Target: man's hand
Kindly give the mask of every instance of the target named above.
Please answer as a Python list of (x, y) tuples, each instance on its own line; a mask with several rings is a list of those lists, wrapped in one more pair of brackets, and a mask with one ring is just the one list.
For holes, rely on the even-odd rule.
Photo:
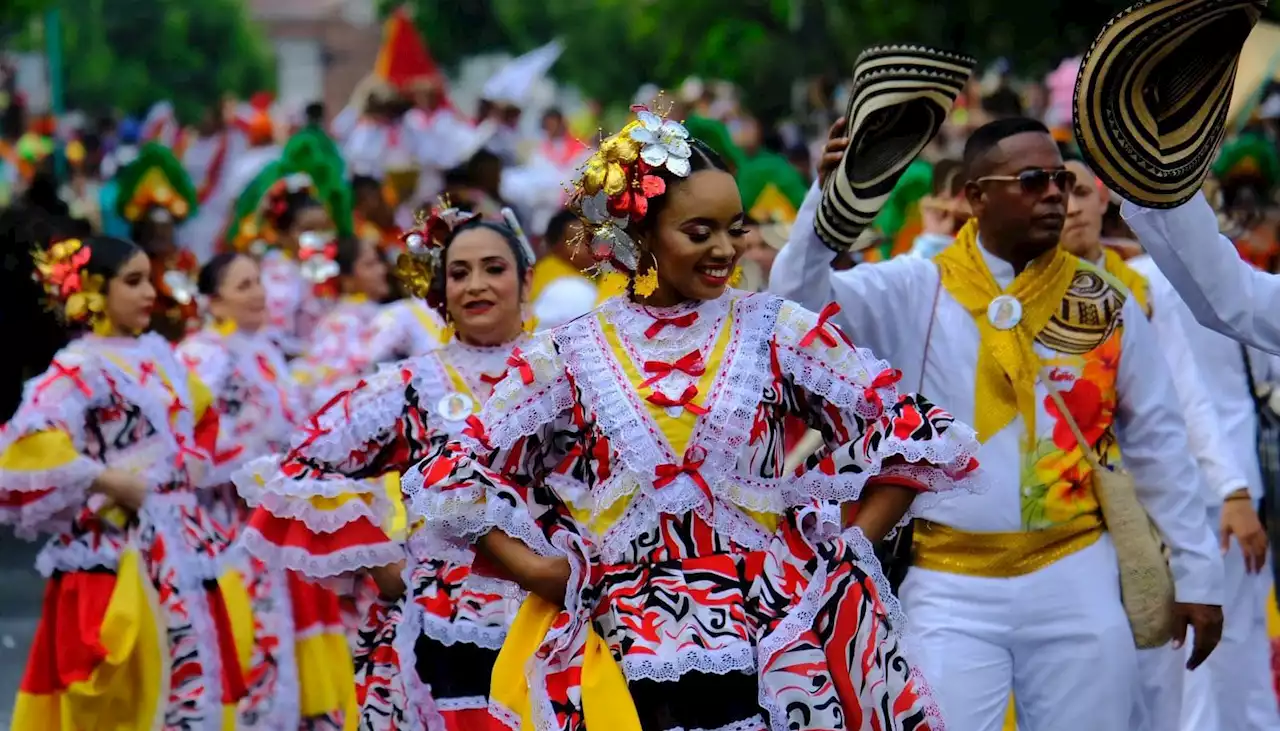
[(1265, 565), (1268, 542), (1266, 532), (1258, 516), (1251, 499), (1235, 497), (1233, 493), (1222, 505), (1220, 529), (1222, 553), (1226, 554), (1229, 549), (1232, 536), (1238, 541), (1244, 556), (1246, 571), (1251, 574), (1260, 573)]
[(824, 186), (828, 177), (837, 167), (850, 143), (849, 138), (843, 137), (846, 124), (845, 118), (841, 117), (832, 126), (829, 131), (828, 140), (824, 148), (818, 167), (818, 177), (819, 187)]
[(1220, 606), (1184, 603), (1175, 603), (1174, 608), (1174, 648), (1179, 649), (1184, 645), (1188, 626), (1193, 630), (1193, 651), (1186, 665), (1187, 670), (1194, 670), (1204, 662), (1220, 641), (1223, 628), (1223, 612)]

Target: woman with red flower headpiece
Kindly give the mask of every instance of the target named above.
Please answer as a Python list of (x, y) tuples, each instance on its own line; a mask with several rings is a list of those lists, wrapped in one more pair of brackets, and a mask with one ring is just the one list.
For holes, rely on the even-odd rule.
[(57, 353), (47, 371), (27, 383), (18, 413), (0, 430), (0, 525), (12, 526), (21, 538), (49, 535), (36, 566), (47, 578), (42, 614), (13, 713), (13, 729), (163, 728), (170, 729), (221, 728), (244, 695), (253, 637), (247, 592), (241, 575), (221, 564), (228, 541), (198, 501), (195, 486), (225, 457), (215, 449), (219, 416), (202, 381), (175, 358), (170, 344), (148, 330), (157, 298), (148, 255), (136, 245), (119, 239), (101, 237), (58, 242), (33, 254), (48, 303), (79, 335)]

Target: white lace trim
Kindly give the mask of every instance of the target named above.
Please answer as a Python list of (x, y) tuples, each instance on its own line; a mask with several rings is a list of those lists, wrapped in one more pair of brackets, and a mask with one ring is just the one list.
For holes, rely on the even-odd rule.
[(736, 672), (754, 673), (756, 669), (756, 647), (748, 641), (740, 641), (721, 648), (709, 649), (695, 647), (683, 648), (673, 655), (660, 657), (636, 655), (624, 655), (621, 665), (625, 676), (630, 681), (646, 679), (662, 682), (675, 682), (688, 673), (693, 672), (720, 675)]
[(450, 646), (458, 643), (471, 644), (485, 649), (500, 650), (507, 635), (508, 628), (504, 626), (482, 626), (466, 621), (452, 621), (442, 618), (421, 613), (422, 633), (445, 646)]
[(58, 571), (67, 572), (85, 571), (101, 568), (115, 570), (118, 566), (122, 546), (112, 541), (103, 541), (94, 547), (79, 541), (61, 545), (55, 538), (44, 545), (36, 556), (35, 568), (43, 577), (48, 578)]
[(534, 377), (533, 383), (526, 385), (519, 376), (505, 378), (496, 385), (483, 410), (481, 420), (485, 423), (489, 443), (496, 449), (507, 449), (522, 437), (535, 433), (575, 405), (576, 398), (555, 345), (557, 329), (538, 335), (521, 345), (522, 357), (529, 365)]
[(51, 469), (28, 472), (12, 470), (0, 470), (0, 489), (22, 493), (50, 489), (50, 493), (31, 503), (17, 507), (0, 509), (0, 525), (12, 525), (16, 534), (23, 539), (34, 540), (40, 533), (59, 533), (69, 529), (78, 509), (89, 496), (89, 490), (94, 481), (105, 468), (103, 464), (82, 456), (68, 463)]
[(483, 710), (488, 708), (488, 699), (484, 696), (471, 696), (465, 697), (441, 699), (437, 699), (436, 703), (440, 710), (446, 712), (452, 712), (472, 710)]
[(236, 543), (253, 556), (268, 565), (293, 570), (315, 579), (326, 579), (362, 569), (390, 565), (405, 558), (405, 550), (402, 544), (391, 542), (380, 544), (348, 547), (323, 556), (316, 556), (300, 548), (280, 546), (268, 540), (256, 529), (251, 526), (244, 526)]
[(277, 664), (277, 691), (273, 700), (273, 716), (282, 730), (291, 731), (297, 728), (301, 718), (300, 701), (300, 687), (294, 650), (296, 643), (291, 599), (285, 571), (264, 566), (270, 574), (270, 591), (273, 610), (264, 621), (270, 622), (279, 642), (274, 656)]
[[(319, 480), (311, 478), (293, 479), (285, 476), (280, 472), (281, 455), (271, 455), (253, 460), (234, 473), (231, 480), (240, 496), (252, 507), (261, 506), (277, 517), (300, 520), (312, 530), (324, 533), (331, 533), (360, 518), (366, 518), (378, 526), (391, 509), (388, 498), (379, 483), (353, 480), (345, 478)], [(359, 495), (369, 498), (349, 500), (333, 509), (321, 509), (309, 502), (312, 497), (333, 498), (344, 495)]]
[(760, 715), (755, 716), (712, 729), (699, 727), (695, 728), (675, 727), (664, 731), (767, 731), (768, 728), (764, 717)]

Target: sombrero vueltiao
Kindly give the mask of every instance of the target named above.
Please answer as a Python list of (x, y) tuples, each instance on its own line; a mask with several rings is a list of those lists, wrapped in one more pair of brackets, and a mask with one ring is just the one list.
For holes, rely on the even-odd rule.
[(828, 247), (841, 252), (865, 248), (865, 240), (858, 237), (876, 216), (905, 170), (936, 135), (973, 71), (974, 58), (918, 46), (880, 46), (863, 51), (855, 65), (853, 86), (846, 115), (849, 145), (837, 169), (828, 177), (815, 223), (817, 234)]
[(1173, 208), (1188, 200), (1200, 189), (1224, 135), (1240, 50), (1267, 5), (1267, 0), (1145, 0), (1126, 9), (1108, 22), (1085, 56), (1076, 85), (1073, 115), (1077, 143), (1091, 168), (1107, 186), (1129, 200), (1148, 208)]

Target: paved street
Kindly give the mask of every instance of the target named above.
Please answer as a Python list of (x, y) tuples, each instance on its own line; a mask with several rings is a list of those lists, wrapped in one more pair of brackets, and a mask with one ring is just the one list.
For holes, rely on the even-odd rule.
[(31, 639), (37, 623), (41, 591), (43, 582), (33, 569), (35, 555), (38, 545), (18, 540), (7, 534), (0, 534), (0, 730), (9, 728), (13, 702), (25, 663)]

